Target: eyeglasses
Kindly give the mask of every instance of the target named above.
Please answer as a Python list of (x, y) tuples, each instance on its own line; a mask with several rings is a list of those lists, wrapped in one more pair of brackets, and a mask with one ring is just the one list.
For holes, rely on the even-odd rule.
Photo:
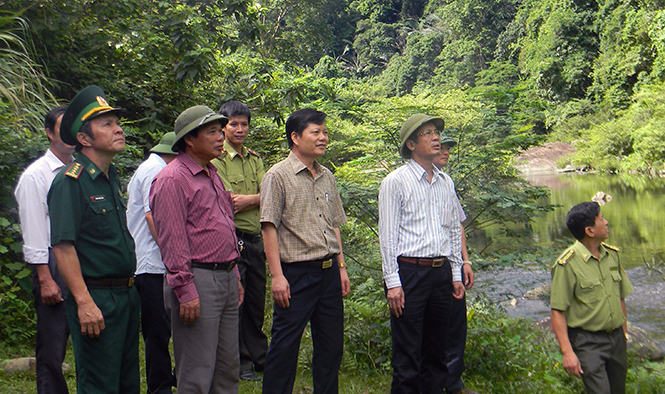
[(420, 136), (424, 136), (430, 138), (434, 136), (435, 134), (437, 137), (441, 137), (442, 132), (441, 130), (437, 130), (427, 129), (429, 130), (419, 132), (418, 135)]

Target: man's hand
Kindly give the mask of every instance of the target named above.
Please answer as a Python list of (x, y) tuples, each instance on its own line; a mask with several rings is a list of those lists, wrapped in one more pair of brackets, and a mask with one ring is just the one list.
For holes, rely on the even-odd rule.
[(402, 315), (402, 311), (405, 305), (405, 299), (402, 287), (397, 287), (389, 289), (387, 293), (387, 298), (390, 310), (398, 319)]
[(256, 207), (259, 203), (258, 199), (258, 195), (231, 194), (233, 202), (234, 208), (234, 213), (242, 212)]
[(200, 300), (201, 299), (197, 298), (180, 304), (179, 315), (180, 319), (187, 325), (192, 324), (200, 315)]
[(54, 280), (51, 278), (44, 280), (40, 280), (40, 292), (43, 304), (54, 305), (63, 301), (61, 290)]
[(241, 306), (244, 300), (244, 288), (240, 280), (238, 280), (239, 299), (239, 302), (238, 305)]
[(463, 283), (460, 281), (454, 281), (453, 284), (453, 297), (457, 299), (462, 299), (464, 295), (465, 289)]
[(280, 307), (284, 308), (288, 308), (290, 305), (290, 286), (287, 279), (283, 275), (279, 276), (273, 277), (271, 288), (273, 299)]
[(104, 318), (101, 311), (90, 296), (84, 301), (77, 304), (77, 311), (82, 335), (91, 337), (92, 338), (98, 338), (103, 330), (105, 329), (105, 325)]
[(341, 287), (342, 295), (343, 297), (347, 295), (350, 291), (350, 282), (346, 268), (339, 268), (340, 273)]
[(566, 371), (569, 375), (578, 376), (583, 373), (579, 360), (575, 353), (571, 351), (571, 352), (567, 353), (563, 355), (563, 366)]
[(472, 268), (470, 264), (463, 264), (462, 268), (463, 272), (462, 271), (463, 284), (465, 284), (465, 289), (468, 290), (472, 288), (474, 283), (474, 273)]

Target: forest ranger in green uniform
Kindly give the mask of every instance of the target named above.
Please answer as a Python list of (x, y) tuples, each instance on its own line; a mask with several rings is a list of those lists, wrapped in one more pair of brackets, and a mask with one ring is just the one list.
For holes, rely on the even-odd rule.
[(124, 150), (125, 138), (117, 114), (123, 110), (109, 106), (101, 89), (96, 86), (89, 86), (81, 91), (73, 100), (63, 116), (60, 135), (64, 143), (77, 146), (78, 158), (70, 165), (65, 167), (54, 179), (48, 198), (51, 227), (52, 247), (58, 261), (58, 267), (68, 287), (65, 301), (76, 363), (78, 393), (138, 394), (140, 390), (138, 349), (140, 300), (133, 282), (136, 261), (134, 242), (127, 228), (126, 217), (126, 205), (121, 194), (117, 169), (110, 163), (113, 157)]
[(563, 366), (568, 374), (582, 377), (587, 393), (610, 394), (624, 394), (627, 367), (626, 346), (626, 336), (627, 331), (625, 299), (633, 289), (619, 260), (618, 249), (603, 242), (609, 236), (608, 223), (603, 217), (598, 204), (592, 201), (574, 206), (569, 212), (566, 221), (567, 227), (578, 241), (563, 253), (552, 268), (552, 284), (550, 301), (552, 326), (559, 343), (563, 357)]

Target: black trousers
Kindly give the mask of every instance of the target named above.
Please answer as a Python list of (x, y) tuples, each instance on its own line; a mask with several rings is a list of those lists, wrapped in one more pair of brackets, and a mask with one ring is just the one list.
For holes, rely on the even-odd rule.
[(263, 371), (268, 347), (267, 337), (263, 331), (265, 306), (266, 272), (266, 260), (262, 240), (259, 238), (254, 241), (244, 241), (244, 248), (241, 252), (238, 266), (244, 291), (244, 301), (239, 310), (239, 337), (240, 371), (250, 370), (254, 367), (258, 371)]
[(321, 263), (296, 262), (282, 265), (283, 272), (290, 285), (291, 298), (289, 308), (282, 308), (274, 303), (272, 339), (268, 350), (263, 380), (263, 394), (292, 394), (298, 360), (298, 353), (302, 334), (308, 322), (311, 323), (313, 346), (313, 359), (312, 366), (314, 394), (333, 394), (338, 392), (338, 374), (343, 352), (343, 330), (344, 318), (339, 269), (335, 263), (331, 268), (321, 269)]
[[(52, 393), (56, 394), (68, 393), (68, 388), (62, 372), (62, 366), (66, 352), (66, 347), (70, 332), (64, 302), (52, 305), (42, 303), (39, 280), (36, 271), (33, 270), (33, 294), (35, 298), (35, 308), (37, 319), (36, 348), (36, 372), (37, 390), (38, 394)], [(57, 264), (54, 254), (50, 252), (48, 265), (52, 277), (61, 290), (62, 298), (66, 295), (67, 287), (57, 268)]]
[(593, 332), (568, 327), (568, 333), (571, 344), (580, 362), (583, 372), (582, 377), (587, 393), (592, 394), (624, 394), (627, 371), (626, 339), (624, 335), (622, 326), (610, 332)]
[(393, 377), (391, 390), (392, 394), (441, 394), (444, 388), (444, 382), (448, 372), (446, 360), (447, 332), (453, 297), (452, 275), (449, 263), (447, 259), (441, 267), (431, 267), (407, 263), (399, 263), (399, 273), (405, 297), (405, 306), (400, 317), (391, 316), (393, 351), (392, 355)]
[(165, 311), (164, 305), (163, 288), (164, 275), (144, 273), (136, 276), (135, 284), (139, 294), (141, 303), (141, 323), (143, 338), (145, 345), (147, 393), (172, 394), (171, 387), (175, 385), (175, 379), (172, 373), (171, 357), (169, 351), (169, 343), (171, 336), (170, 320)]
[(446, 347), (446, 362), (448, 373), (444, 382), (444, 388), (447, 393), (459, 393), (464, 387), (461, 377), (465, 369), (464, 360), (464, 356), (467, 333), (466, 295), (461, 299), (452, 298), (452, 304), (449, 321), (447, 327), (448, 331)]

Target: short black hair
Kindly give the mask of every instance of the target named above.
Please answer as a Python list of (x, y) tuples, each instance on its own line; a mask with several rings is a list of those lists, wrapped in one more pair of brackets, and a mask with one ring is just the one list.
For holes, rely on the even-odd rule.
[(313, 109), (301, 109), (292, 113), (287, 120), (286, 125), (286, 136), (289, 148), (293, 148), (293, 141), (290, 135), (294, 132), (301, 137), (303, 132), (310, 124), (323, 125), (327, 116), (324, 112)]
[(246, 116), (249, 124), (251, 121), (251, 114), (248, 106), (243, 103), (239, 101), (229, 101), (223, 104), (222, 104), (218, 112), (223, 115), (229, 119), (235, 116)]
[(44, 126), (45, 130), (50, 130), (55, 133), (55, 125), (59, 117), (63, 115), (66, 111), (67, 107), (65, 106), (59, 106), (52, 109), (46, 114), (44, 122)]
[[(184, 136), (177, 141), (175, 143), (172, 148), (172, 150), (176, 152), (180, 152), (180, 151), (184, 152), (186, 147), (185, 137), (187, 136), (191, 136), (196, 139), (201, 128), (201, 126), (199, 126), (192, 130)], [(211, 123), (213, 122), (208, 122)]]
[(594, 202), (584, 202), (573, 207), (568, 213), (566, 219), (566, 225), (570, 231), (577, 240), (582, 240), (586, 234), (585, 230), (587, 227), (594, 226), (596, 219), (600, 212), (600, 207), (598, 203)]

